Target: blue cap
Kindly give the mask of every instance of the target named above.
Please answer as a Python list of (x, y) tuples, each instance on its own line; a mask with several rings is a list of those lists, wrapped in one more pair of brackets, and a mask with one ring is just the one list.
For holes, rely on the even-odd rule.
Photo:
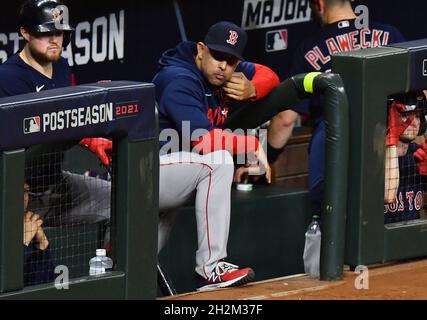
[(210, 27), (205, 37), (204, 42), (208, 48), (213, 50), (229, 54), (243, 60), (243, 52), (245, 48), (247, 41), (247, 35), (244, 30), (233, 23), (225, 21), (220, 21)]

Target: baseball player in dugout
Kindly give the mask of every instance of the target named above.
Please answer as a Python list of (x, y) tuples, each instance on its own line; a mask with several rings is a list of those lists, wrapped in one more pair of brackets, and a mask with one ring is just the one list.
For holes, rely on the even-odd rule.
[[(196, 273), (199, 290), (245, 284), (255, 278), (252, 268), (241, 268), (225, 261), (230, 219), (230, 201), (234, 167), (232, 155), (245, 154), (255, 155), (260, 164), (255, 173), (261, 174), (260, 168), (264, 165), (266, 180), (271, 181), (271, 172), (264, 150), (255, 136), (237, 135), (223, 130), (229, 112), (232, 112), (229, 101), (255, 101), (267, 95), (279, 82), (277, 75), (268, 67), (243, 60), (243, 53), (247, 40), (246, 32), (233, 23), (221, 21), (210, 27), (203, 41), (197, 42), (184, 41), (164, 53), (159, 61), (159, 70), (153, 80), (156, 87), (156, 98), (159, 105), (160, 143), (160, 204), (159, 251), (163, 248), (173, 223), (174, 215), (172, 211), (195, 197), (195, 202), (198, 238), (198, 249), (196, 253)], [(174, 144), (168, 132), (175, 131), (179, 141)], [(185, 149), (182, 142), (186, 139), (190, 140), (191, 135), (191, 141)]]
[(25, 182), (24, 187), (24, 230), (23, 234), (24, 260), (24, 286), (41, 284), (50, 282), (54, 280), (54, 269), (55, 267), (49, 246), (49, 242), (42, 227), (43, 221), (38, 214), (35, 213), (28, 210), (29, 198), (29, 186)]
[[(62, 3), (56, 0), (27, 0), (21, 5), (19, 13), (19, 31), (25, 41), (24, 47), (0, 66), (0, 97), (4, 97), (64, 87), (71, 86), (71, 72), (66, 60), (61, 57), (62, 48), (69, 44), (73, 28), (65, 21), (59, 21), (61, 14), (59, 7)], [(61, 166), (64, 151), (79, 141), (67, 144), (35, 146), (27, 148), (26, 153), (25, 183), (32, 195), (29, 199), (28, 209), (34, 212), (33, 217), (37, 218), (38, 223), (33, 225), (40, 227), (42, 223), (48, 224), (59, 224), (76, 222), (80, 219), (86, 221), (102, 215), (104, 219), (109, 217), (109, 195), (105, 194), (111, 190), (107, 181), (93, 183), (86, 177), (62, 171)], [(80, 143), (98, 156), (104, 165), (108, 165), (110, 160), (107, 152), (111, 151), (111, 141), (101, 138), (84, 138)], [(40, 246), (24, 240), (24, 245), (35, 250)], [(99, 187), (100, 192), (89, 192), (95, 185)], [(89, 217), (88, 212), (97, 214)], [(37, 255), (27, 254), (29, 258)], [(102, 182), (107, 185), (101, 187)], [(41, 233), (34, 230), (34, 234)]]
[[(384, 220), (386, 224), (398, 222), (415, 220), (420, 218), (420, 212), (423, 202), (423, 194), (425, 190), (425, 184), (427, 180), (427, 145), (423, 138), (426, 128), (426, 109), (427, 107), (425, 95), (421, 92), (414, 92), (406, 94), (395, 96), (389, 99), (388, 125), (386, 138), (385, 179), (385, 199)], [(419, 139), (421, 144), (417, 144)]]
[[(403, 37), (397, 29), (389, 25), (378, 24), (369, 21), (369, 26), (357, 26), (357, 17), (354, 12), (350, 0), (310, 0), (310, 5), (312, 12), (313, 18), (321, 27), (318, 32), (303, 41), (295, 53), (292, 63), (291, 74), (296, 74), (310, 72), (330, 72), (332, 67), (331, 55), (336, 53), (380, 46), (404, 41)], [(275, 161), (290, 137), (298, 114), (310, 116), (313, 127), (311, 143), (309, 149), (309, 188), (315, 214), (320, 213), (323, 196), (324, 184), (325, 138), (325, 125), (323, 117), (322, 98), (317, 95), (312, 98), (298, 105), (291, 110), (287, 110), (274, 117), (268, 129), (268, 154), (270, 163)]]

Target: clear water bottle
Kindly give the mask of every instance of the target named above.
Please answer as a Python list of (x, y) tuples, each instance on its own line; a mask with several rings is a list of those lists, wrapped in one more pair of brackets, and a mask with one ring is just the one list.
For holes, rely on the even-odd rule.
[(113, 267), (113, 260), (110, 258), (106, 256), (106, 249), (96, 249), (96, 256), (90, 259), (89, 264), (89, 275), (100, 275), (112, 271)]
[(320, 270), (319, 266), (320, 264), (320, 253), (321, 241), (320, 218), (318, 215), (314, 215), (312, 221), (309, 226), (305, 235), (305, 244), (303, 257), (305, 273), (313, 275), (320, 275)]

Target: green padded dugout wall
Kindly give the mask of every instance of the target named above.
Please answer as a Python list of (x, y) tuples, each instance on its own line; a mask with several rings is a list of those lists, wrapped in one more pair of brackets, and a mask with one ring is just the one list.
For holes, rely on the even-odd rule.
[[(0, 135), (0, 299), (155, 299), (157, 295), (157, 267), (158, 185), (159, 167), (157, 121), (154, 110), (154, 85), (150, 84), (112, 81), (108, 83), (86, 85), (56, 89), (43, 93), (44, 98), (31, 100), (28, 95), (14, 96), (12, 103), (3, 98), (0, 103), (3, 121), (9, 120), (8, 127), (3, 129), (15, 134), (18, 144), (4, 147), (4, 143), (8, 143), (10, 136)], [(75, 130), (68, 128), (60, 135), (52, 134), (36, 144), (73, 140), (77, 141), (88, 133), (82, 129), (92, 130), (89, 136), (103, 136), (108, 133), (113, 138), (116, 158), (114, 171), (116, 178), (112, 185), (112, 210), (116, 213), (112, 215), (116, 227), (112, 229), (111, 255), (116, 264), (114, 271), (101, 276), (86, 276), (70, 279), (69, 289), (57, 290), (53, 283), (24, 287), (23, 270), (23, 190), (25, 155), (25, 148), (31, 145), (27, 136), (21, 141), (23, 112), (32, 112), (32, 108), (37, 109), (37, 114), (44, 112), (51, 100), (56, 112), (83, 105), (87, 106), (85, 98), (89, 95), (94, 103), (98, 104), (108, 99), (111, 91), (112, 103), (120, 105), (131, 100), (142, 105), (137, 117), (116, 118), (106, 127), (91, 125)], [(87, 239), (78, 236), (78, 227), (60, 226), (61, 230), (45, 230), (49, 234), (60, 232), (67, 234), (67, 242), (80, 244)], [(130, 134), (132, 123), (135, 130), (140, 130), (132, 138)], [(80, 157), (79, 162), (82, 168), (75, 168), (78, 173), (85, 165)], [(96, 231), (97, 226), (93, 225), (90, 229)], [(125, 128), (119, 130), (120, 124)]]
[[(292, 188), (256, 185), (252, 192), (232, 190), (232, 199), (230, 231), (226, 261), (244, 267), (248, 266), (253, 268), (255, 272), (255, 281), (259, 281), (301, 273), (304, 273), (303, 257), (304, 243), (304, 234), (311, 219), (311, 208), (307, 190)], [(194, 207), (190, 206), (178, 210), (175, 224), (169, 240), (159, 256), (159, 260), (179, 294), (196, 290), (195, 273), (195, 253), (197, 249), (197, 234)]]
[(427, 247), (420, 244), (425, 244), (427, 240), (427, 222), (422, 222), (412, 225), (388, 227), (384, 227), (384, 163), (386, 120), (387, 116), (386, 107), (387, 95), (427, 88), (427, 78), (423, 73), (427, 57), (426, 41), (400, 44), (393, 47), (375, 48), (340, 54), (333, 57), (333, 72), (341, 74), (349, 101), (350, 113), (350, 155), (348, 187), (348, 210), (346, 228), (346, 244), (345, 263), (351, 266), (366, 265), (388, 261), (417, 257), (427, 255)]

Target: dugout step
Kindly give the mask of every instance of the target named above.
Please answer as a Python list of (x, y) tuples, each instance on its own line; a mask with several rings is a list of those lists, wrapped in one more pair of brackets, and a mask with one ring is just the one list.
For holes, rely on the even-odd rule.
[[(303, 262), (304, 234), (311, 218), (311, 209), (307, 190), (300, 188), (287, 188), (279, 186), (255, 185), (253, 191), (232, 191), (232, 208), (227, 260), (242, 267), (250, 266), (254, 269), (257, 281), (275, 278), (304, 272)], [(197, 247), (197, 235), (194, 210), (194, 206), (187, 206), (178, 211), (175, 225), (168, 243), (159, 255), (159, 260), (173, 282), (178, 293), (190, 292), (195, 290), (195, 254)]]

